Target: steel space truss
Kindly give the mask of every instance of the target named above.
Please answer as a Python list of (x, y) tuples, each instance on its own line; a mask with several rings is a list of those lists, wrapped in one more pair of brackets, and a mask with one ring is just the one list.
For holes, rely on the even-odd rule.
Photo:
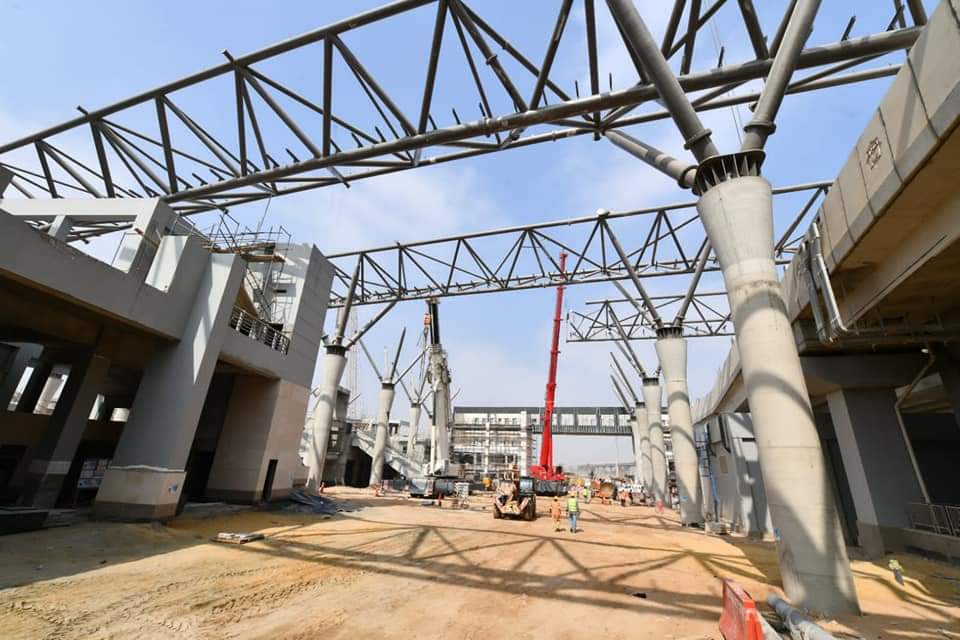
[[(330, 300), (331, 307), (344, 307), (349, 298), (352, 306), (536, 288), (626, 280), (630, 277), (628, 263), (641, 278), (694, 275), (697, 270), (698, 256), (704, 251), (705, 235), (698, 221), (694, 201), (626, 212), (616, 212), (408, 243), (328, 256), (336, 268)], [(798, 212), (794, 212), (776, 245), (778, 264), (786, 264), (799, 247), (802, 234), (796, 233), (830, 183), (810, 183), (773, 189), (776, 196), (802, 192), (809, 195)], [(713, 320), (700, 326), (691, 316), (689, 321), (696, 332), (715, 332)], [(628, 235), (640, 242), (631, 242), (624, 251), (626, 262), (619, 253), (620, 239)], [(706, 258), (702, 271), (715, 272), (720, 268), (713, 256)], [(694, 297), (693, 308), (707, 310), (705, 296)], [(560, 269), (559, 252), (567, 252), (566, 269)], [(593, 330), (579, 338), (592, 339), (597, 333)], [(665, 307), (676, 295), (661, 299)], [(631, 337), (640, 337), (638, 325)]]
[[(221, 64), (99, 109), (82, 109), (79, 117), (0, 146), (0, 164), (14, 173), (8, 193), (26, 197), (162, 198), (184, 215), (225, 208), (295, 192), (330, 186), (347, 187), (357, 180), (574, 136), (591, 135), (596, 139), (613, 130), (672, 117), (659, 104), (658, 89), (641, 74), (639, 84), (614, 91), (599, 68), (597, 35), (600, 16), (594, 0), (565, 0), (542, 7), (556, 17), (545, 21), (540, 51), (523, 53), (483, 14), (483, 5), (470, 6), (463, 0), (400, 0), (246, 55), (230, 55)], [(761, 25), (751, 0), (715, 0), (707, 6), (699, 0), (676, 0), (660, 47), (665, 59), (680, 58), (677, 79), (697, 112), (757, 102), (760, 92), (729, 95), (738, 86), (769, 74), (796, 1), (777, 24)], [(802, 50), (795, 68), (816, 70), (790, 81), (785, 93), (803, 92), (893, 75), (898, 64), (860, 68), (886, 53), (911, 47), (926, 19), (920, 0), (894, 0), (883, 4), (891, 15), (887, 31), (851, 38), (854, 21), (837, 26), (838, 41)], [(428, 12), (423, 35), (405, 34), (405, 46), (422, 50), (423, 65), (401, 78), (373, 72), (384, 62), (361, 54), (354, 40), (380, 23), (391, 26), (412, 12)], [(739, 17), (756, 57), (733, 64), (720, 58), (713, 69), (692, 69), (697, 38), (726, 4)], [(573, 38), (569, 21), (579, 11), (585, 26), (585, 43), (574, 43), (589, 68), (588, 87), (560, 77), (564, 70), (554, 63), (560, 46)], [(480, 118), (469, 120), (466, 105), (456, 105), (437, 83), (440, 64), (460, 64), (476, 90)], [(369, 119), (357, 122), (337, 98), (345, 90), (364, 95), (371, 106)], [(314, 57), (291, 81), (269, 70), (274, 63), (295, 61), (299, 55)], [(398, 85), (423, 87), (417, 107), (402, 107), (390, 91)], [(210, 113), (231, 113), (226, 125), (211, 123)], [(111, 231), (91, 228), (89, 236)], [(530, 243), (542, 239), (527, 233)], [(490, 273), (480, 279), (498, 280)]]

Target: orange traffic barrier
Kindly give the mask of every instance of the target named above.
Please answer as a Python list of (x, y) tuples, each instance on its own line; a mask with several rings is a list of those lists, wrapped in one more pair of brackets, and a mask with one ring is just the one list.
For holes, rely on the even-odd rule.
[(723, 581), (723, 603), (719, 626), (721, 633), (726, 640), (763, 640), (763, 632), (760, 622), (760, 616), (755, 602), (741, 586), (730, 580)]

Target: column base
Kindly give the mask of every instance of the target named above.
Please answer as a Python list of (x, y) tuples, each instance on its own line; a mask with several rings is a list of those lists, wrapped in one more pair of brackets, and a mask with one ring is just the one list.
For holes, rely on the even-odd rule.
[(167, 470), (136, 466), (134, 467), (108, 468), (105, 474), (94, 505), (93, 514), (95, 518), (126, 521), (142, 521), (167, 520), (175, 516), (186, 473), (178, 470)]
[(53, 461), (33, 460), (30, 465), (26, 475), (21, 493), (24, 502), (31, 506), (50, 509), (56, 506), (63, 487), (63, 482), (72, 464), (68, 461)]
[(902, 551), (904, 546), (901, 529), (894, 527), (890, 527), (857, 521), (859, 548), (864, 559), (871, 560), (881, 558), (886, 554)]

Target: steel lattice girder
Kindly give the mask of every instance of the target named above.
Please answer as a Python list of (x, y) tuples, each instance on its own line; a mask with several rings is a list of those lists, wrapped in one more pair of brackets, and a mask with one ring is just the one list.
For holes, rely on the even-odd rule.
[[(260, 50), (226, 62), (15, 141), (0, 146), (0, 164), (14, 171), (11, 191), (27, 197), (162, 197), (183, 214), (197, 213), (319, 187), (347, 185), (355, 180), (580, 135), (600, 136), (606, 130), (669, 118), (664, 110), (628, 116), (635, 107), (658, 99), (658, 91), (644, 80), (632, 88), (601, 93), (597, 60), (597, 18), (593, 0), (562, 1), (545, 39), (543, 63), (536, 65), (464, 0), (401, 0)], [(425, 69), (418, 69), (415, 82), (425, 83), (418, 114), (405, 113), (347, 42), (354, 32), (416, 10), (435, 11), (433, 29), (422, 45), (427, 54)], [(764, 35), (753, 11), (740, 11), (758, 58), (709, 70), (688, 70), (695, 39), (725, 2), (716, 0), (678, 35), (679, 24), (672, 22), (662, 46), (667, 57), (682, 51), (680, 85), (691, 97), (695, 110), (707, 110), (756, 101), (758, 92), (726, 97), (732, 89), (750, 80), (764, 78), (773, 62), (759, 45)], [(921, 28), (907, 25), (901, 10), (891, 21), (889, 31), (804, 50), (799, 56), (798, 69), (833, 65), (791, 83), (786, 92), (810, 91), (894, 74), (897, 64), (847, 73), (850, 68), (912, 45)], [(466, 122), (437, 127), (432, 112), (437, 67), (443, 41), (461, 49), (464, 69), (469, 69), (481, 101), (482, 119)], [(590, 68), (589, 94), (573, 98), (551, 79), (552, 65), (571, 11), (584, 11), (587, 43), (583, 50)], [(184, 106), (190, 93), (227, 80), (233, 89), (216, 93), (216, 111), (236, 113), (232, 133), (216, 135)], [(262, 69), (264, 63), (313, 48), (322, 53), (323, 63), (302, 88), (285, 85)], [(335, 113), (336, 86), (332, 82), (335, 73), (345, 73), (361, 88), (380, 117), (378, 122), (354, 123)], [(298, 147), (297, 152), (265, 134), (263, 124), (269, 117)], [(495, 79), (485, 86), (475, 58), (485, 59)], [(516, 70), (498, 62), (492, 46), (499, 47)], [(358, 148), (345, 149), (336, 139), (352, 139)], [(527, 128), (544, 124), (549, 130), (524, 135)], [(310, 87), (322, 87), (321, 97), (311, 99)], [(925, 18), (910, 7), (915, 25)], [(132, 113), (141, 114), (136, 126), (130, 123)]]
[[(646, 314), (634, 309), (625, 298), (588, 302), (594, 309), (569, 312), (567, 321), (568, 327), (567, 342), (605, 342), (621, 340), (620, 328), (629, 340), (653, 340), (657, 338), (657, 327), (652, 324)], [(734, 335), (732, 321), (727, 305), (725, 291), (696, 292), (692, 297), (687, 316), (674, 326), (682, 326), (684, 337), (717, 337)], [(661, 311), (677, 307), (684, 299), (684, 294), (652, 296), (656, 308)]]
[[(698, 220), (694, 201), (624, 212), (610, 213), (386, 246), (327, 256), (337, 266), (329, 306), (344, 307), (356, 273), (350, 305), (360, 305), (579, 284), (627, 280), (627, 270), (613, 247), (613, 239), (626, 236), (617, 229), (631, 224), (630, 237), (643, 239), (640, 245), (628, 245), (625, 252), (640, 278), (691, 275), (695, 272), (697, 256), (705, 241), (704, 232)], [(803, 192), (812, 194), (776, 244), (779, 264), (785, 264), (795, 251), (799, 238), (791, 237), (830, 183), (821, 182), (775, 188), (775, 195)], [(559, 269), (559, 252), (568, 253), (566, 270)], [(708, 260), (705, 271), (719, 271), (715, 259)]]

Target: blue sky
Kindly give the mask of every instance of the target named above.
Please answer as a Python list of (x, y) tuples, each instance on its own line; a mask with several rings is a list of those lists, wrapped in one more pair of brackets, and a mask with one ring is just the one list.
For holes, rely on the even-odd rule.
[[(77, 105), (94, 108), (221, 62), (223, 48), (239, 55), (381, 4), (374, 2), (140, 2), (100, 1), (96, 3), (4, 1), (4, 37), (0, 39), (0, 57), (7, 62), (0, 88), (0, 139), (5, 141), (75, 116)], [(582, 137), (364, 181), (347, 190), (337, 187), (282, 198), (270, 203), (270, 222), (287, 226), (297, 238), (327, 252), (588, 214), (599, 208), (626, 209), (691, 199), (670, 182), (606, 142)], [(441, 303), (444, 341), (449, 352), (459, 404), (537, 404), (542, 402), (554, 292), (548, 289), (508, 294), (454, 298)], [(884, 79), (785, 99), (776, 135), (768, 142), (765, 175), (776, 185), (834, 178), (891, 80)], [(349, 34), (348, 44), (413, 119), (420, 96), (433, 9), (427, 8), (395, 21)], [(607, 376), (607, 345), (561, 345), (558, 399), (559, 404), (615, 404)], [(471, 5), (532, 59), (539, 62), (554, 18), (554, 2), (472, 1)], [(890, 1), (860, 0), (851, 2), (824, 1), (810, 44), (834, 42), (853, 13), (858, 14), (852, 37), (884, 29), (892, 13)], [(737, 19), (736, 2), (728, 2), (699, 39), (694, 69), (714, 66), (718, 42), (724, 46), (726, 63), (748, 60), (753, 53)], [(452, 122), (451, 106), (467, 121), (478, 118), (476, 93), (463, 67), (443, 50), (434, 111), (440, 127)], [(571, 94), (575, 80), (587, 86), (581, 3), (576, 3), (551, 78)], [(604, 7), (598, 2), (600, 66), (605, 85), (611, 73), (614, 88), (630, 87), (637, 79)], [(729, 339), (690, 341), (691, 397), (703, 395), (728, 349)], [(366, 339), (373, 352), (394, 344), (402, 324), (415, 331), (422, 319), (422, 302), (401, 304)], [(558, 460), (569, 464), (616, 457), (614, 441), (561, 440), (557, 445)], [(637, 127), (629, 132), (678, 155), (684, 154), (678, 133), (667, 122)], [(732, 111), (723, 109), (703, 116), (723, 151), (738, 145)], [(302, 56), (269, 68), (278, 78), (301, 81), (320, 75), (314, 60)], [(583, 308), (583, 301), (616, 294), (610, 285), (568, 288), (566, 308)], [(660, 36), (671, 2), (643, 0), (639, 5), (655, 34)], [(191, 105), (211, 129), (229, 125), (234, 113), (218, 111), (202, 98)], [(334, 109), (363, 121), (369, 109), (358, 96), (344, 91)], [(756, 2), (765, 31), (771, 32), (787, 1)], [(364, 361), (361, 366), (365, 411), (374, 413), (375, 381)], [(786, 197), (776, 205), (780, 229), (799, 199)], [(231, 211), (239, 219), (254, 221), (263, 213), (263, 203)], [(652, 368), (656, 368), (652, 343), (636, 347)], [(394, 416), (406, 416), (406, 403), (401, 394), (394, 408)], [(505, 105), (506, 96), (490, 90), (493, 103)], [(871, 65), (900, 61), (899, 53)], [(618, 444), (621, 460), (628, 446)], [(402, 359), (413, 356), (411, 344)], [(754, 82), (741, 90), (757, 90)]]

